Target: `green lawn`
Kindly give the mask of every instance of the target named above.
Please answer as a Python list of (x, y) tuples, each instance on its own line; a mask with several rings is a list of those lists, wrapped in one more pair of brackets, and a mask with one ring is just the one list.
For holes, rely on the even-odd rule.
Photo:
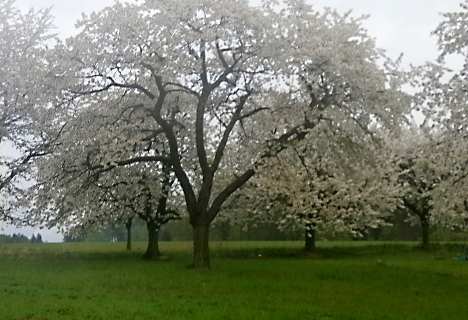
[(318, 254), (305, 255), (299, 250), (303, 243), (291, 242), (262, 242), (212, 243), (212, 271), (195, 271), (186, 267), (191, 261), (191, 245), (187, 242), (167, 242), (160, 245), (167, 257), (166, 261), (146, 261), (139, 259), (145, 243), (135, 243), (133, 252), (127, 254), (122, 243), (78, 243), (56, 244), (0, 245), (0, 319), (317, 319), (464, 319), (468, 313), (468, 262), (456, 259), (461, 246), (437, 246), (433, 252), (419, 252), (414, 244), (350, 243), (319, 243)]

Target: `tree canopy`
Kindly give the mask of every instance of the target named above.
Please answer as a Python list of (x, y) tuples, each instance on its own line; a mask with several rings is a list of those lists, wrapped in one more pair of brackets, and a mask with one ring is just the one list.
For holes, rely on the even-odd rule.
[(47, 44), (52, 42), (54, 35), (50, 33), (52, 25), (52, 18), (47, 10), (33, 11), (23, 14), (15, 7), (13, 0), (1, 0), (0, 5), (0, 58), (2, 62), (0, 73), (0, 143), (3, 150), (0, 160), (0, 191), (2, 195), (2, 214), (0, 220), (15, 221), (18, 216), (12, 203), (15, 199), (19, 197), (24, 187), (24, 182), (30, 179), (31, 162), (36, 158), (48, 153), (48, 149), (56, 137), (49, 132), (44, 131), (44, 125), (50, 113), (48, 107), (55, 97), (56, 89), (49, 81), (48, 77)]
[[(319, 13), (303, 1), (288, 1), (279, 5), (270, 1), (254, 8), (246, 1), (147, 1), (140, 5), (119, 3), (84, 18), (77, 25), (83, 29), (79, 34), (56, 46), (51, 54), (55, 59), (51, 72), (60, 81), (63, 98), (71, 101), (53, 121), (64, 125), (52, 161), (42, 161), (40, 185), (50, 188), (49, 196), (53, 198), (59, 194), (54, 189), (58, 181), (66, 181), (64, 192), (69, 194), (72, 183), (78, 188), (88, 187), (90, 182), (102, 179), (105, 172), (139, 163), (149, 163), (157, 172), (159, 163), (169, 168), (177, 178), (194, 231), (194, 266), (209, 267), (208, 230), (226, 200), (249, 180), (262, 165), (297, 143), (319, 135), (325, 123), (332, 133), (341, 133), (357, 140), (373, 136), (378, 128), (396, 129), (407, 109), (407, 98), (400, 88), (400, 76), (396, 67), (374, 43), (361, 26), (361, 20), (329, 10)], [(231, 165), (225, 155), (237, 154), (239, 161)], [(87, 196), (84, 201), (95, 198)]]
[[(222, 0), (148, 0), (141, 3), (119, 3), (83, 17), (78, 23), (79, 34), (48, 48), (50, 18), (47, 11), (20, 16), (9, 0), (1, 3), (16, 33), (22, 18), (33, 20), (20, 32), (37, 35), (29, 44), (14, 44), (15, 49), (29, 54), (9, 56), (5, 87), (15, 88), (14, 96), (4, 96), (2, 139), (10, 139), (22, 155), (13, 161), (3, 179), (6, 185), (23, 170), (21, 166), (34, 159), (34, 185), (18, 203), (28, 206), (25, 222), (61, 227), (71, 232), (97, 225), (101, 227), (138, 215), (157, 228), (183, 206), (193, 229), (195, 268), (209, 268), (209, 227), (223, 210), (224, 217), (241, 212), (247, 219), (259, 209), (267, 216), (273, 211), (280, 227), (305, 228), (306, 238), (322, 228), (359, 234), (388, 223), (388, 217), (399, 205), (418, 213), (424, 207), (426, 220), (462, 228), (468, 208), (463, 186), (466, 175), (466, 69), (445, 82), (444, 56), (453, 53), (466, 54), (466, 40), (459, 31), (465, 24), (466, 14), (448, 14), (435, 33), (439, 38), (441, 53), (439, 61), (403, 73), (398, 62), (388, 58), (362, 26), (363, 19), (329, 9), (318, 11), (304, 0), (264, 1), (256, 6), (245, 0), (226, 1)], [(414, 131), (409, 122), (411, 111), (422, 110), (426, 118), (420, 128)], [(402, 89), (408, 82), (416, 86), (418, 93), (410, 94)], [(4, 40), (13, 35), (1, 29)]]

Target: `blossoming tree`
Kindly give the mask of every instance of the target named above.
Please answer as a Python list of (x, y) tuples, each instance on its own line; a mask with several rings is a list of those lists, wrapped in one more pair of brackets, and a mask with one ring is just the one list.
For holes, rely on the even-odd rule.
[[(274, 1), (264, 1), (261, 6), (253, 7), (245, 0), (229, 1), (200, 0), (188, 1), (169, 1), (149, 0), (140, 5), (119, 3), (83, 18), (79, 24), (83, 31), (54, 50), (57, 64), (56, 75), (63, 85), (63, 93), (73, 101), (87, 126), (84, 130), (77, 127), (75, 134), (76, 143), (101, 139), (87, 136), (88, 127), (103, 126), (112, 135), (112, 121), (106, 123), (106, 112), (141, 115), (138, 121), (128, 116), (128, 128), (132, 133), (132, 143), (116, 140), (86, 155), (87, 173), (91, 176), (122, 166), (142, 162), (160, 162), (169, 167), (176, 177), (182, 191), (194, 234), (194, 267), (205, 268), (210, 266), (208, 241), (209, 227), (218, 214), (224, 202), (250, 179), (268, 158), (275, 157), (294, 143), (315, 134), (314, 128), (324, 121), (340, 123), (352, 122), (363, 131), (376, 124), (387, 127), (396, 126), (407, 105), (399, 89), (399, 77), (394, 67), (361, 27), (361, 20), (329, 10), (319, 13), (302, 1), (284, 1), (280, 6)], [(162, 142), (168, 153), (162, 155), (154, 145), (131, 153), (133, 142), (144, 139), (148, 127)], [(236, 152), (242, 160), (232, 166), (225, 155)], [(97, 120), (81, 110), (98, 110), (103, 115)]]
[(53, 36), (50, 32), (52, 19), (48, 10), (33, 11), (23, 14), (14, 5), (14, 0), (0, 0), (0, 59), (2, 63), (0, 70), (0, 140), (2, 151), (0, 158), (0, 190), (2, 194), (2, 199), (0, 219), (16, 221), (14, 214), (9, 210), (11, 202), (20, 194), (24, 187), (24, 181), (30, 179), (31, 160), (48, 153), (48, 147), (53, 143), (54, 137), (43, 130), (43, 126), (51, 111), (48, 107), (55, 96), (55, 88), (49, 84), (47, 65), (47, 42), (52, 40)]
[(316, 231), (348, 233), (355, 237), (363, 236), (369, 229), (375, 229), (388, 224), (389, 217), (400, 202), (397, 196), (399, 192), (392, 182), (392, 178), (388, 173), (389, 160), (385, 157), (381, 157), (381, 145), (378, 141), (372, 142), (372, 138), (378, 140), (377, 134), (373, 135), (358, 131), (346, 130), (329, 122), (324, 122), (315, 128), (316, 132), (308, 138), (296, 143), (276, 156), (269, 159), (260, 169), (256, 177), (251, 181), (253, 185), (242, 190), (236, 197), (238, 207), (236, 211), (230, 204), (223, 216), (236, 212), (239, 220), (262, 216), (263, 220), (276, 222), (281, 229), (304, 230), (306, 251), (315, 251)]
[[(466, 200), (467, 196), (466, 192), (468, 155), (466, 146), (467, 128), (467, 73), (468, 63), (466, 32), (468, 25), (468, 4), (465, 0), (461, 5), (462, 12), (445, 13), (442, 21), (433, 33), (437, 37), (440, 53), (439, 60), (414, 69), (414, 84), (419, 90), (415, 96), (414, 105), (423, 112), (425, 119), (419, 128), (412, 128), (396, 142), (393, 148), (396, 153), (400, 180), (403, 184), (403, 198), (406, 208), (415, 215), (422, 225), (423, 235), (423, 248), (429, 248), (429, 225), (436, 224), (465, 231), (467, 222)], [(461, 70), (450, 70), (445, 63), (445, 58), (452, 54), (459, 54), (466, 60)]]

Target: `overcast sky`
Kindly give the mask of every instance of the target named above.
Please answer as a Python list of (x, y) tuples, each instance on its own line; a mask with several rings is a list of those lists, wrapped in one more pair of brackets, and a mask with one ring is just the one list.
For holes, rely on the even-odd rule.
[[(335, 8), (342, 12), (353, 10), (353, 16), (370, 15), (364, 25), (371, 36), (377, 39), (377, 45), (385, 49), (392, 58), (397, 58), (402, 52), (404, 55), (403, 61), (406, 66), (410, 64), (416, 65), (433, 60), (437, 57), (436, 39), (429, 35), (442, 19), (439, 13), (460, 11), (459, 5), (463, 0), (307, 0), (317, 8), (330, 7)], [(55, 18), (56, 32), (62, 37), (67, 37), (74, 34), (74, 24), (81, 16), (82, 12), (89, 13), (113, 4), (115, 0), (16, 0), (16, 6), (25, 11), (32, 7), (38, 9), (46, 7), (52, 7), (52, 13)], [(32, 229), (15, 230), (14, 228), (4, 226), (4, 233), (21, 232), (29, 237), (34, 232), (40, 232), (44, 240), (51, 242), (61, 241), (62, 236), (46, 230), (33, 231)], [(454, 67), (459, 63), (457, 59), (451, 59)]]

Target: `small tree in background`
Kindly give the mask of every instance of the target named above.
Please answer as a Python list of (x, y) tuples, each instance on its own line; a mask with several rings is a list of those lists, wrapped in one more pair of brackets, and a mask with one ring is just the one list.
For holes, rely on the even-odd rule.
[(459, 209), (463, 207), (463, 198), (460, 193), (464, 193), (463, 188), (458, 191), (459, 183), (463, 185), (468, 171), (466, 149), (445, 130), (441, 129), (428, 128), (423, 125), (419, 127), (411, 127), (394, 140), (391, 148), (394, 153), (394, 173), (402, 204), (409, 214), (410, 220), (421, 225), (422, 229), (422, 245), (427, 251), (430, 247), (430, 225), (440, 225), (446, 227), (464, 227), (463, 222), (467, 216)]
[(378, 136), (378, 132), (361, 132), (345, 123), (335, 129), (333, 124), (323, 123), (324, 128), (317, 127), (317, 132), (308, 139), (304, 139), (275, 157), (262, 167), (256, 181), (259, 193), (265, 196), (261, 201), (264, 212), (271, 216), (270, 220), (275, 221), (281, 229), (304, 230), (305, 238), (305, 250), (315, 251), (316, 232), (321, 231), (336, 233), (348, 233), (354, 237), (362, 237), (371, 229), (375, 230), (388, 224), (389, 218), (398, 205), (397, 191), (391, 182), (391, 178), (385, 172), (385, 167), (390, 163), (381, 155), (386, 153), (385, 148)]

